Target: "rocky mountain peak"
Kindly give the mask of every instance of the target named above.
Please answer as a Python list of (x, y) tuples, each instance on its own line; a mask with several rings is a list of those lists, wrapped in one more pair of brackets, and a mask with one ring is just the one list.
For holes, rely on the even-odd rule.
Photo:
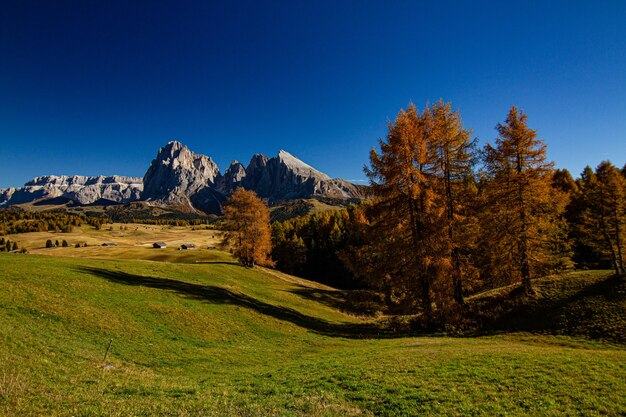
[(253, 155), (245, 171), (249, 174), (257, 170), (263, 169), (267, 164), (270, 158), (264, 155), (260, 154), (257, 154)]
[(278, 154), (277, 158), (281, 162), (299, 175), (313, 177), (318, 177), (327, 180), (332, 179), (327, 175), (315, 169), (309, 165), (305, 163), (298, 158), (287, 152), (281, 149)]
[(223, 175), (219, 180), (217, 190), (226, 195), (231, 193), (238, 187), (239, 187), (246, 176), (246, 171), (243, 165), (237, 161), (235, 159), (230, 165)]
[(141, 198), (183, 204), (188, 204), (188, 197), (202, 189), (215, 184), (216, 179), (220, 174), (217, 166), (210, 157), (194, 153), (177, 141), (171, 141), (159, 150), (156, 157), (152, 162), (143, 179), (144, 191)]
[(80, 204), (90, 204), (102, 201), (119, 203), (138, 200), (143, 186), (141, 178), (118, 176), (60, 176), (48, 175), (34, 178), (26, 183), (23, 187), (15, 189), (0, 190), (0, 207), (30, 202), (41, 199), (61, 197), (65, 199), (74, 201)]
[(144, 200), (156, 205), (172, 205), (192, 211), (200, 210), (209, 213), (221, 213), (222, 204), (236, 188), (241, 187), (255, 191), (261, 197), (273, 201), (323, 196), (341, 198), (359, 198), (363, 196), (363, 188), (340, 179), (332, 179), (286, 151), (280, 150), (277, 156), (271, 158), (261, 154), (253, 155), (247, 167), (234, 160), (223, 175), (210, 157), (195, 153), (178, 141), (171, 141), (158, 150), (143, 179), (118, 176), (83, 177), (79, 176), (42, 176), (29, 181), (23, 188), (0, 190), (0, 206), (4, 206), (60, 197), (83, 204), (91, 204), (101, 200), (120, 202)]

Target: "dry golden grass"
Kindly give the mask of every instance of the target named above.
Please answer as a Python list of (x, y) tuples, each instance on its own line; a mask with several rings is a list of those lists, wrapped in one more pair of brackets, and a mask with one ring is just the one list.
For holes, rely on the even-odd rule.
[[(229, 255), (213, 248), (209, 251), (208, 247), (219, 247), (223, 234), (220, 230), (205, 229), (205, 226), (183, 227), (137, 224), (105, 224), (100, 231), (88, 225), (73, 228), (72, 232), (68, 233), (41, 232), (13, 234), (5, 237), (13, 242), (17, 242), (20, 249), (27, 249), (29, 253), (53, 256), (105, 259), (133, 259), (185, 263), (227, 261), (232, 261)], [(64, 239), (68, 242), (69, 247), (46, 248), (46, 240), (58, 241), (60, 245)], [(196, 249), (179, 251), (180, 244), (191, 243), (196, 245)], [(167, 248), (161, 249), (153, 249), (152, 244), (160, 241), (167, 243)], [(101, 245), (106, 242), (116, 243), (120, 246), (106, 247)], [(74, 247), (77, 243), (82, 245), (86, 243), (87, 247)]]

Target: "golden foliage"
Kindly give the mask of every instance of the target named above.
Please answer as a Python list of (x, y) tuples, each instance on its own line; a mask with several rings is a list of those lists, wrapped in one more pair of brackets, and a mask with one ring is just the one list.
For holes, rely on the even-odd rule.
[(498, 124), (496, 128), (499, 134), (494, 146), (487, 144), (484, 150), (485, 178), (483, 188), (481, 214), (481, 246), (486, 257), (485, 268), (491, 280), (502, 283), (522, 280), (523, 287), (531, 291), (531, 276), (543, 275), (551, 269), (565, 266), (569, 258), (569, 250), (566, 241), (566, 225), (563, 214), (567, 201), (566, 194), (552, 187), (553, 164), (546, 161), (546, 145), (538, 139), (536, 131), (527, 126), (527, 117), (522, 111), (512, 107), (504, 124)]
[(271, 249), (271, 234), (269, 222), (269, 211), (267, 205), (251, 191), (239, 188), (232, 195), (224, 208), (224, 220), (228, 231), (225, 235), (224, 244), (230, 246), (235, 257), (241, 261), (244, 266), (252, 267), (256, 264), (267, 266), (272, 266), (273, 262), (269, 256)]
[(390, 123), (386, 141), (380, 141), (381, 154), (373, 149), (370, 154), (371, 169), (366, 170), (376, 199), (369, 211), (373, 233), (370, 250), (372, 275), (391, 293), (390, 298), (418, 299), (427, 318), (433, 318), (436, 312), (446, 310), (453, 298), (462, 303), (462, 279), (465, 269), (460, 248), (471, 247), (470, 234), (464, 230), (467, 223), (464, 219), (466, 188), (472, 171), (473, 155), (473, 143), (470, 139), (470, 132), (463, 128), (458, 112), (453, 112), (450, 105), (440, 101), (420, 114), (413, 104), (399, 113), (394, 123)]

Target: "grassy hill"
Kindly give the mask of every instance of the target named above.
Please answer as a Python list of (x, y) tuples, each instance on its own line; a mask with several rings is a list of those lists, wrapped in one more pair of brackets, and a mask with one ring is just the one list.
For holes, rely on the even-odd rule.
[[(390, 337), (366, 319), (344, 314), (311, 294), (332, 294), (334, 289), (271, 271), (245, 269), (233, 263), (227, 255), (214, 251), (216, 258), (199, 264), (7, 254), (0, 255), (0, 415), (117, 415), (200, 415), (287, 416), (384, 415), (623, 415), (626, 411), (626, 350), (624, 346), (569, 337), (520, 333), (467, 338), (433, 337)], [(110, 339), (113, 343), (106, 361), (102, 359)]]
[(530, 296), (521, 291), (518, 284), (485, 292), (468, 298), (468, 305), (473, 321), (481, 324), (485, 331), (524, 331), (552, 334), (577, 335), (626, 344), (626, 277), (612, 275), (610, 271), (578, 271), (534, 280), (535, 294)]

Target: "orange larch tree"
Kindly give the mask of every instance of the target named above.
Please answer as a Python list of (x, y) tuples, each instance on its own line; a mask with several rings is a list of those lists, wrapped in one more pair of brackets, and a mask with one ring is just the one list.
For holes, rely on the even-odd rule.
[(270, 218), (268, 208), (264, 201), (257, 197), (253, 191), (238, 188), (231, 196), (224, 208), (224, 220), (227, 231), (223, 244), (232, 248), (233, 254), (244, 266), (253, 268), (255, 264), (268, 266), (272, 266), (273, 262), (269, 255), (271, 251), (271, 232), (269, 222)]
[(538, 139), (536, 131), (527, 126), (527, 116), (516, 107), (512, 107), (504, 124), (498, 124), (496, 128), (499, 134), (494, 146), (487, 144), (484, 150), (485, 181), (483, 197), (485, 198), (481, 215), (481, 232), (483, 236), (484, 250), (490, 253), (490, 268), (493, 273), (505, 275), (509, 281), (521, 280), (523, 288), (527, 291), (532, 292), (532, 276), (544, 274), (546, 264), (560, 264), (554, 259), (562, 257), (561, 263), (568, 258), (565, 229), (565, 221), (562, 215), (566, 202), (563, 193), (552, 187), (553, 163), (546, 161), (546, 145)]

